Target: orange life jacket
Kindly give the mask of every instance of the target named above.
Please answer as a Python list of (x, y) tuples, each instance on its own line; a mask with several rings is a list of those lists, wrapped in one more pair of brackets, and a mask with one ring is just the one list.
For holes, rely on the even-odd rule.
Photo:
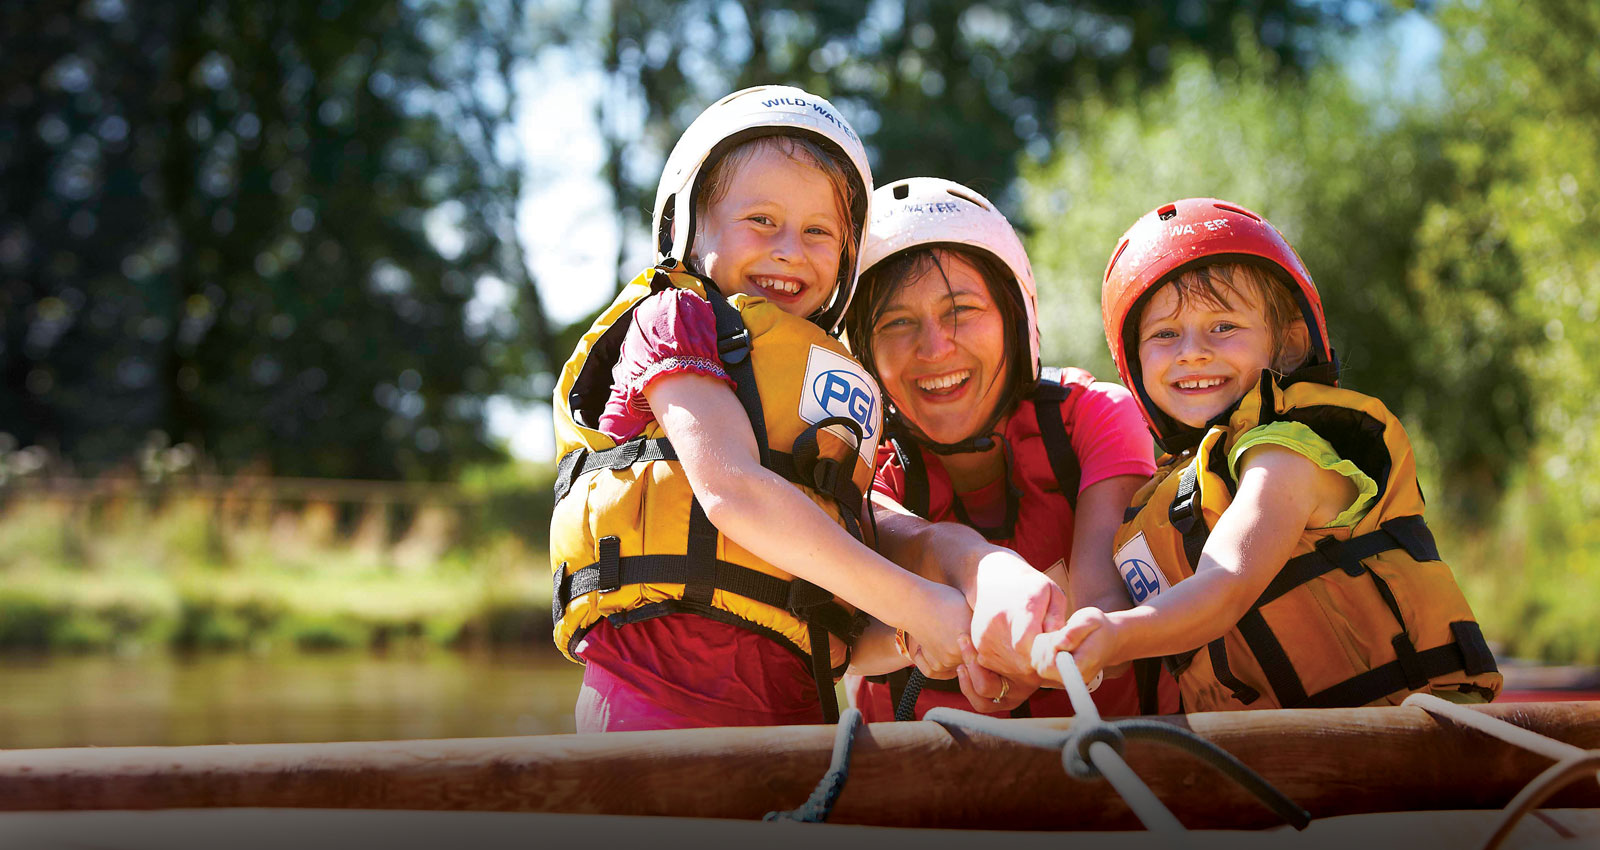
[(583, 635), (603, 617), (618, 625), (676, 613), (690, 613), (737, 625), (781, 642), (809, 662), (828, 723), (838, 718), (833, 680), (848, 663), (848, 650), (866, 621), (825, 590), (767, 563), (724, 536), (709, 522), (658, 422), (652, 422), (638, 438), (619, 444), (596, 428), (612, 385), (612, 368), (639, 301), (667, 287), (686, 288), (708, 299), (716, 319), (719, 353), (756, 436), (762, 464), (792, 482), (859, 539), (858, 517), (882, 425), (878, 386), (841, 344), (809, 321), (789, 315), (766, 299), (740, 295), (725, 297), (680, 266), (648, 270), (630, 283), (583, 337), (560, 375), (553, 402), (559, 463), (549, 546), (554, 586), (554, 641), (570, 659)]
[(1256, 425), (1283, 420), (1303, 422), (1379, 484), (1376, 502), (1354, 527), (1307, 529), (1286, 564), (1233, 630), (1205, 646), (1167, 659), (1168, 668), (1177, 674), (1185, 711), (1399, 704), (1411, 692), (1451, 689), (1494, 697), (1503, 681), (1474, 616), (1423, 519), (1423, 501), (1411, 446), (1400, 421), (1376, 398), (1314, 382), (1278, 382), (1268, 373), (1240, 402), (1226, 424), (1213, 427), (1194, 450), (1164, 460), (1154, 479), (1134, 497), (1130, 520), (1119, 529), (1115, 545), (1118, 568), (1136, 604), (1192, 576), (1209, 531), (1232, 500), (1235, 484), (1225, 458), (1238, 439)]

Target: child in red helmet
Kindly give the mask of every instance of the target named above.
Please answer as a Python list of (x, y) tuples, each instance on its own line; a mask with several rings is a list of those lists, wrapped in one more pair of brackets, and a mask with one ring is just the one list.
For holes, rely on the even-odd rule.
[(1163, 206), (1140, 219), (1121, 239), (1104, 275), (1102, 309), (1107, 339), (1118, 367), (1165, 454), (1151, 483), (1138, 493), (1114, 543), (1116, 565), (1135, 606), (1127, 611), (1078, 610), (1061, 630), (1038, 637), (1033, 660), (1041, 676), (1059, 681), (1053, 662), (1059, 650), (1071, 651), (1086, 681), (1105, 667), (1159, 656), (1177, 676), (1186, 711), (1396, 704), (1419, 690), (1463, 701), (1488, 701), (1502, 680), (1475, 620), (1425, 524), (1413, 453), (1403, 427), (1380, 401), (1340, 387), (1318, 292), (1295, 252), (1272, 225), (1243, 207), (1214, 199), (1187, 199)]

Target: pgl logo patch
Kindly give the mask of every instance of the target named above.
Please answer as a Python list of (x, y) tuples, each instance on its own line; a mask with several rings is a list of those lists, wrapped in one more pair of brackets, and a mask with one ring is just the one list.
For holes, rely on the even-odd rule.
[[(864, 434), (860, 453), (870, 464), (876, 451), (881, 421), (878, 386), (854, 360), (814, 344), (810, 350), (801, 396), (799, 413), (802, 420), (813, 424), (832, 417), (845, 417), (857, 423)], [(855, 437), (840, 430), (838, 437), (853, 444)]]
[(1159, 568), (1144, 536), (1141, 532), (1119, 549), (1116, 555), (1117, 569), (1123, 580), (1133, 604), (1137, 605), (1171, 587)]

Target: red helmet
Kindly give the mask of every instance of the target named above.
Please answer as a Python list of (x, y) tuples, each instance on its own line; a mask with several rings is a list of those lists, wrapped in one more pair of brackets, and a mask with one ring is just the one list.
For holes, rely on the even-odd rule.
[(1149, 400), (1142, 383), (1135, 341), (1125, 325), (1145, 297), (1183, 271), (1193, 266), (1230, 261), (1269, 264), (1293, 282), (1309, 330), (1311, 354), (1307, 366), (1323, 366), (1322, 382), (1336, 382), (1336, 359), (1328, 339), (1320, 295), (1296, 252), (1272, 225), (1260, 216), (1236, 204), (1209, 198), (1194, 198), (1167, 204), (1143, 216), (1121, 237), (1104, 273), (1101, 303), (1106, 338), (1122, 381), (1132, 392), (1159, 442), (1170, 452), (1192, 445), (1199, 435), (1164, 414)]

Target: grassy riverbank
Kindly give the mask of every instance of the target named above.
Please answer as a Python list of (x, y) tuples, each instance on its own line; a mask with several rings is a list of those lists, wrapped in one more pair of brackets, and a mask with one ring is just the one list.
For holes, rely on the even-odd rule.
[(548, 514), (547, 484), (525, 481), (530, 499), (515, 495), (524, 483), (502, 477), (467, 487), (468, 507), (423, 503), (403, 509), (404, 529), (397, 529), (392, 506), (358, 508), (315, 501), (286, 504), (257, 501), (226, 509), (218, 499), (181, 496), (88, 501), (11, 497), (0, 515), (0, 650), (131, 651), (160, 648), (196, 649), (355, 648), (411, 641), (443, 646), (519, 645), (548, 640), (550, 592), (543, 536)]
[[(548, 641), (550, 593), (543, 535), (548, 515), (547, 485), (525, 470), (481, 478), (464, 486), (468, 506), (417, 505), (402, 529), (364, 514), (317, 501), (227, 511), (205, 498), (121, 499), (95, 506), (77, 502), (11, 498), (0, 513), (0, 651), (136, 651), (152, 649), (318, 649), (378, 647), (407, 642), (438, 646), (541, 646)], [(1431, 517), (1443, 552), (1456, 571), (1489, 637), (1512, 655), (1561, 663), (1600, 663), (1600, 520), (1579, 516), (1548, 493), (1518, 486), (1500, 505), (1493, 524), (1470, 524), (1442, 516)]]

